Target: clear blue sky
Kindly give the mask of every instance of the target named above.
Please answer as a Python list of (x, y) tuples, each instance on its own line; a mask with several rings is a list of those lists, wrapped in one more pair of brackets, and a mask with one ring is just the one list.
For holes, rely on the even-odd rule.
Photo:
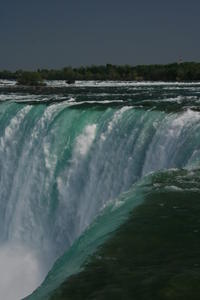
[(138, 64), (165, 63), (177, 61), (181, 57), (186, 61), (200, 61), (199, 17), (200, 11), (200, 1), (162, 0), (158, 1), (150, 0), (106, 0), (25, 0), (0, 0), (0, 69), (8, 69), (13, 70), (21, 68), (26, 69), (49, 68), (61, 68), (69, 65), (74, 66), (111, 63), (116, 64), (129, 64), (134, 65)]

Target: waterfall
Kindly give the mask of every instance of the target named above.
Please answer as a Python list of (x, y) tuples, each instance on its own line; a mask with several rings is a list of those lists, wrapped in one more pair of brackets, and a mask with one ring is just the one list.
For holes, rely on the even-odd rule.
[[(103, 214), (107, 205), (128, 191), (146, 175), (156, 171), (175, 168), (191, 168), (198, 165), (200, 150), (200, 113), (190, 109), (168, 113), (164, 111), (140, 108), (132, 106), (112, 107), (108, 106), (98, 110), (94, 105), (88, 108), (73, 106), (67, 101), (52, 105), (19, 103), (5, 101), (0, 104), (0, 224), (1, 228), (0, 233), (0, 298), (7, 300), (26, 296), (39, 286), (57, 259), (63, 255), (93, 222), (98, 215)], [(22, 282), (26, 288), (22, 292)], [(14, 289), (8, 294), (11, 285)]]

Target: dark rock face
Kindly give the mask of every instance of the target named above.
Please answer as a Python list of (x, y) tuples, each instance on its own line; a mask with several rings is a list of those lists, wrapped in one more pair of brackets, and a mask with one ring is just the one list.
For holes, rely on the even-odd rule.
[(69, 84), (74, 84), (75, 82), (75, 80), (71, 79), (69, 80), (67, 80), (66, 83)]

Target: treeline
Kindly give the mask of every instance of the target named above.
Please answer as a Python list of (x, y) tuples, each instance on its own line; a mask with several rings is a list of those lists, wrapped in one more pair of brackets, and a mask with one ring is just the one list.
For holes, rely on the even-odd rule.
[(39, 69), (34, 72), (29, 72), (21, 70), (17, 70), (16, 72), (5, 71), (0, 71), (0, 79), (14, 79), (18, 80), (29, 73), (36, 77), (40, 78), (44, 80), (84, 80), (119, 80), (132, 81), (132, 80), (141, 81), (200, 81), (200, 63), (190, 62), (186, 62), (184, 63), (176, 63), (164, 65), (143, 65), (133, 66), (125, 65), (121, 66), (109, 64), (100, 66), (79, 67), (79, 68), (66, 67), (60, 70), (48, 69)]

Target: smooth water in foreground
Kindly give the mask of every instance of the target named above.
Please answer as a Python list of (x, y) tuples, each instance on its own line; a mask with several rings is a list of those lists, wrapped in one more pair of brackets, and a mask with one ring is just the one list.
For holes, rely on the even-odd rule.
[[(147, 191), (146, 184), (153, 187), (151, 179), (160, 170), (175, 169), (179, 171), (184, 168), (188, 173), (199, 167), (200, 153), (200, 84), (106, 83), (99, 84), (85, 82), (70, 88), (66, 94), (58, 95), (39, 95), (0, 93), (0, 251), (0, 298), (6, 300), (16, 300), (27, 296), (36, 290), (28, 299), (48, 299), (53, 291), (69, 276), (80, 271), (87, 257), (96, 251), (97, 247), (114, 234), (115, 229), (125, 222), (133, 208), (144, 201)], [(200, 188), (194, 182), (194, 189)], [(184, 184), (180, 187), (184, 193)], [(169, 184), (173, 189), (173, 181)]]

